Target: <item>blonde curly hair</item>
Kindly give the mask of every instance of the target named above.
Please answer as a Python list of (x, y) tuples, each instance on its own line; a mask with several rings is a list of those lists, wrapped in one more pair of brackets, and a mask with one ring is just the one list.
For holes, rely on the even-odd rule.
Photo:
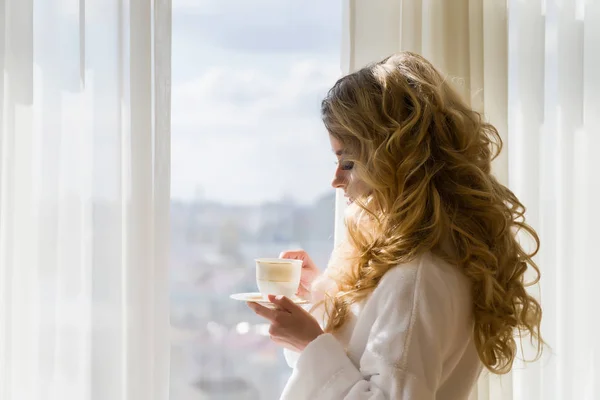
[[(345, 150), (343, 161), (354, 163), (352, 174), (370, 188), (369, 193), (354, 200), (361, 213), (346, 220), (347, 238), (354, 255), (345, 268), (329, 268), (338, 289), (324, 300), (327, 319), (326, 331), (334, 332), (343, 326), (350, 313), (350, 306), (365, 299), (388, 270), (429, 251), (459, 267), (472, 283), (474, 338), (479, 357), (489, 371), (500, 374), (511, 370), (517, 351), (516, 334), (521, 337), (528, 333), (537, 344), (537, 359), (541, 354), (543, 341), (540, 335), (542, 312), (539, 302), (526, 291), (526, 287), (539, 282), (540, 272), (533, 259), (539, 248), (539, 239), (534, 229), (525, 222), (525, 208), (514, 194), (491, 175), (491, 162), (500, 152), (502, 143), (497, 130), (463, 102), (440, 73), (427, 60), (416, 54), (403, 51), (342, 78), (331, 88), (322, 104), (322, 117), (329, 134), (342, 143)], [(526, 234), (534, 241), (534, 250), (528, 253), (517, 240), (517, 232)], [(529, 265), (536, 279), (526, 283), (524, 275)]]

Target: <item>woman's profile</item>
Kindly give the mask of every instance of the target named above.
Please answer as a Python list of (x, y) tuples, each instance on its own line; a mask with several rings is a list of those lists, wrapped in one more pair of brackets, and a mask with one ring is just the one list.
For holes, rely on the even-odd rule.
[[(543, 343), (540, 335), (541, 305), (526, 292), (525, 270), (532, 269), (538, 279), (540, 271), (532, 259), (540, 245), (536, 232), (524, 221), (525, 208), (516, 196), (492, 176), (491, 161), (502, 149), (498, 131), (464, 103), (436, 69), (423, 57), (404, 51), (343, 77), (331, 88), (322, 104), (322, 117), (338, 160), (332, 186), (343, 190), (351, 203), (346, 211), (346, 240), (335, 249), (323, 275), (302, 250), (283, 252), (282, 257), (304, 259), (300, 296), (311, 296), (315, 305), (310, 313), (288, 299), (269, 296), (278, 309), (270, 309), (255, 303), (248, 303), (255, 312), (271, 321), (270, 333), (273, 340), (284, 347), (293, 372), (282, 394), (282, 399), (467, 399), (483, 368), (498, 374), (510, 371), (517, 353), (517, 339), (530, 334), (540, 355)], [(533, 239), (535, 250), (527, 252), (517, 239), (518, 231)]]

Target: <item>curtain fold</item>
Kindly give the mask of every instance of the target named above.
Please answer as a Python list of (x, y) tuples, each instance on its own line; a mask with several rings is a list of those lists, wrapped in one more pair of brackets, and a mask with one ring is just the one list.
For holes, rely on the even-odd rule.
[[(459, 0), (450, 2), (439, 0), (374, 0), (369, 2), (344, 0), (344, 38), (342, 46), (342, 68), (347, 74), (397, 51), (408, 50), (419, 53), (434, 63), (449, 79), (473, 108), (481, 112), (498, 130), (504, 142), (504, 153), (494, 162), (494, 172), (498, 179), (511, 188), (528, 208), (527, 219), (540, 235), (542, 247), (536, 259), (542, 271), (541, 286), (532, 288), (532, 293), (541, 297), (543, 312), (542, 333), (549, 346), (540, 362), (530, 364), (517, 361), (512, 372), (502, 376), (483, 374), (471, 397), (478, 400), (593, 399), (600, 398), (600, 349), (594, 337), (600, 326), (594, 305), (600, 304), (600, 292), (593, 287), (600, 278), (600, 262), (595, 252), (595, 244), (600, 241), (600, 212), (595, 200), (600, 197), (600, 163), (595, 153), (600, 145), (600, 52), (600, 2), (596, 0)], [(342, 238), (343, 197), (338, 196), (336, 220), (336, 242)], [(520, 350), (526, 358), (532, 355), (532, 348), (525, 339)]]
[(600, 264), (594, 246), (600, 239), (598, 231), (600, 220), (595, 200), (600, 193), (599, 164), (594, 153), (600, 143), (600, 99), (597, 94), (600, 88), (597, 72), (600, 66), (597, 49), (600, 45), (600, 3), (596, 1), (511, 1), (509, 11), (511, 24), (509, 114), (510, 186), (529, 208), (529, 219), (540, 235), (542, 246), (538, 258), (542, 271), (541, 296), (544, 313), (542, 332), (549, 346), (541, 362), (518, 367), (515, 371), (514, 399), (595, 399), (600, 397), (600, 349), (595, 338), (598, 326), (595, 305), (600, 303), (600, 297), (593, 285), (600, 277)]
[(0, 80), (0, 400), (74, 399), (107, 400), (168, 399), (168, 280), (170, 85), (170, 0), (38, 0), (0, 0), (0, 61), (4, 71)]

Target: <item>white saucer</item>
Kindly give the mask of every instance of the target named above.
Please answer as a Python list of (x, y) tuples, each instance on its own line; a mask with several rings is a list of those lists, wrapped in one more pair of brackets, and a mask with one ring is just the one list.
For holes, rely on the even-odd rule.
[[(268, 307), (272, 307), (273, 303), (264, 298), (261, 293), (257, 292), (251, 293), (239, 293), (230, 295), (230, 298), (235, 300), (249, 302), (254, 302), (262, 304)], [(299, 305), (308, 304), (308, 301), (297, 297), (291, 298), (291, 299), (295, 304)]]

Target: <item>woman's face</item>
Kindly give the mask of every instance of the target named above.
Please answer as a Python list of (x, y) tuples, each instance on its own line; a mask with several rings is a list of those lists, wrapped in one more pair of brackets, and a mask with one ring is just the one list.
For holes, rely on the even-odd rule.
[(353, 163), (344, 159), (345, 150), (342, 143), (337, 139), (330, 135), (330, 139), (332, 150), (337, 158), (337, 165), (332, 182), (332, 186), (337, 189), (343, 189), (345, 197), (348, 199), (348, 203), (352, 203), (357, 196), (368, 194), (368, 189), (365, 183), (357, 179), (353, 171)]

